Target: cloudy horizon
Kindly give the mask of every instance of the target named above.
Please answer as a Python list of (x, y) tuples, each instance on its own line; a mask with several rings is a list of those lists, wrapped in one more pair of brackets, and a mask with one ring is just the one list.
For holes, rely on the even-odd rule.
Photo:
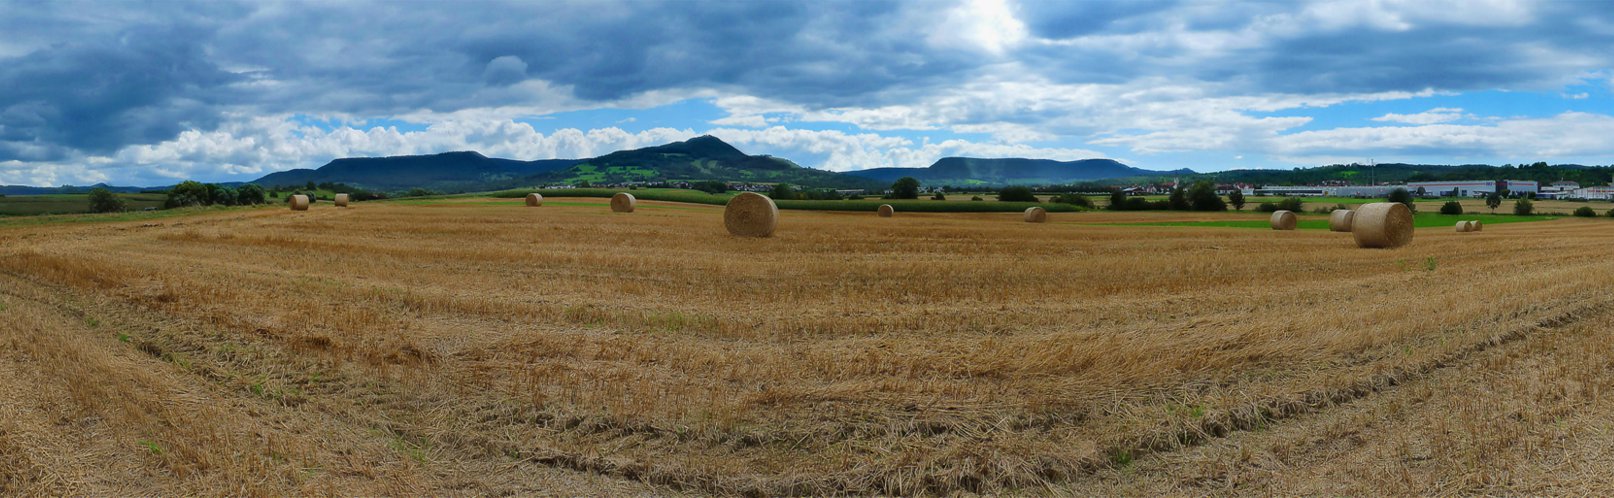
[(661, 2), (638, 1), (478, 2), (129, 2), (0, 0), (0, 173), (0, 184), (48, 186), (67, 184), (164, 185), (182, 180), (247, 181), (275, 171), (318, 167), (335, 158), (470, 150), (520, 160), (585, 157), (712, 134), (750, 153), (783, 156), (806, 166), (842, 171), (881, 167), (923, 167), (943, 156), (1026, 157), (1066, 160), (1106, 157), (1147, 169), (1287, 168), (1365, 162), (1614, 164), (1614, 10), (1605, 2), (1428, 1), (1262, 2), (1159, 1)]

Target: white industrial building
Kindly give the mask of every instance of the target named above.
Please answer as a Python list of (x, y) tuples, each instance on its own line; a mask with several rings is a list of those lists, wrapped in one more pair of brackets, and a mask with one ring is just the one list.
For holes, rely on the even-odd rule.
[(1465, 197), (1478, 197), (1497, 192), (1503, 189), (1512, 194), (1527, 194), (1539, 192), (1539, 184), (1534, 181), (1508, 180), (1498, 180), (1496, 181), (1454, 181), (1410, 182), (1406, 185), (1407, 189), (1417, 195), (1428, 197), (1444, 197), (1448, 196)]
[(1569, 198), (1595, 200), (1609, 200), (1614, 199), (1614, 186), (1601, 186), (1599, 187), (1587, 187), (1577, 188), (1569, 192)]

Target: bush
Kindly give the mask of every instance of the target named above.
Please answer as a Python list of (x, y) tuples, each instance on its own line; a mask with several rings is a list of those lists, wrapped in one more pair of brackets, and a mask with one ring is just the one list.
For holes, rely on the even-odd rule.
[(1461, 203), (1457, 201), (1448, 201), (1443, 204), (1439, 210), (1439, 213), (1445, 215), (1459, 215), (1463, 213), (1463, 209)]
[(1514, 214), (1523, 216), (1533, 214), (1533, 204), (1530, 200), (1521, 198), (1515, 202), (1514, 210)]
[(124, 211), (126, 208), (124, 201), (109, 190), (105, 188), (98, 187), (91, 190), (88, 195), (90, 203), (91, 210), (96, 213), (117, 212)]
[(1387, 197), (1387, 202), (1397, 202), (1405, 204), (1411, 211), (1415, 212), (1416, 208), (1414, 204), (1413, 194), (1404, 188), (1396, 188), (1389, 193)]
[(1055, 195), (1050, 201), (1057, 203), (1070, 204), (1086, 208), (1090, 208), (1094, 207), (1092, 201), (1085, 196), (1071, 193)]
[(1596, 217), (1597, 215), (1595, 211), (1591, 207), (1587, 206), (1583, 206), (1576, 209), (1573, 213), (1574, 216), (1581, 217)]
[(1300, 198), (1294, 197), (1290, 197), (1282, 200), (1277, 203), (1268, 202), (1264, 202), (1257, 206), (1257, 211), (1264, 212), (1274, 212), (1280, 210), (1286, 210), (1299, 213), (1304, 211), (1303, 202)]
[(999, 201), (1008, 202), (1041, 202), (1033, 193), (1030, 188), (1022, 186), (1011, 186), (1001, 189), (997, 196)]
[(942, 201), (947, 199), (946, 198), (942, 192), (938, 191), (932, 196), (932, 200)]
[(978, 195), (974, 195), (976, 196), (972, 196), (970, 200), (973, 201), (983, 201), (984, 199), (980, 196)]
[(1614, 218), (1614, 209), (1612, 209), (1605, 213), (1605, 216), (1612, 218)]
[(698, 181), (691, 184), (692, 189), (712, 194), (722, 194), (728, 191), (728, 186), (725, 182), (708, 180), (709, 181)]

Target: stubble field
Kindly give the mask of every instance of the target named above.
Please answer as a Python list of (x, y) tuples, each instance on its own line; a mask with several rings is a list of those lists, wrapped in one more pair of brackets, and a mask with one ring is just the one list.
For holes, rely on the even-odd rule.
[(1599, 219), (1492, 225), (1474, 235), (1420, 228), (1412, 245), (1396, 250), (1357, 250), (1348, 234), (1114, 224), (1198, 220), (1211, 215), (1179, 213), (1052, 213), (1048, 224), (1024, 224), (1017, 213), (784, 213), (775, 238), (734, 238), (722, 231), (721, 207), (645, 202), (635, 214), (613, 214), (602, 199), (571, 199), (526, 209), (516, 200), (462, 199), (428, 203), (359, 203), (354, 209), (242, 210), (157, 220), (0, 227), (0, 490), (44, 494), (598, 494), (1319, 493), (1567, 492), (1608, 489), (1608, 388), (1613, 387), (1614, 226)]

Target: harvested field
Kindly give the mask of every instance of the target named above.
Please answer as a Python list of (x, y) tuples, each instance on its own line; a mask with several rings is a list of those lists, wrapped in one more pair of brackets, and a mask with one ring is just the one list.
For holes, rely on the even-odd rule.
[(1203, 214), (1065, 213), (1045, 224), (1024, 224), (1023, 213), (919, 213), (883, 219), (861, 212), (782, 211), (779, 231), (768, 238), (731, 237), (724, 228), (722, 207), (639, 200), (635, 216), (613, 215), (603, 199), (560, 199), (537, 211), (509, 201), (369, 202), (360, 210), (235, 210), (156, 220), (0, 227), (0, 393), (0, 443), (0, 492), (47, 494), (634, 494), (1267, 493), (1569, 493), (1607, 488), (1607, 391), (1614, 386), (1612, 223), (1596, 218), (1496, 224), (1481, 237), (1421, 227), (1410, 246), (1385, 250), (1359, 250), (1346, 233), (1119, 224), (1213, 219)]

